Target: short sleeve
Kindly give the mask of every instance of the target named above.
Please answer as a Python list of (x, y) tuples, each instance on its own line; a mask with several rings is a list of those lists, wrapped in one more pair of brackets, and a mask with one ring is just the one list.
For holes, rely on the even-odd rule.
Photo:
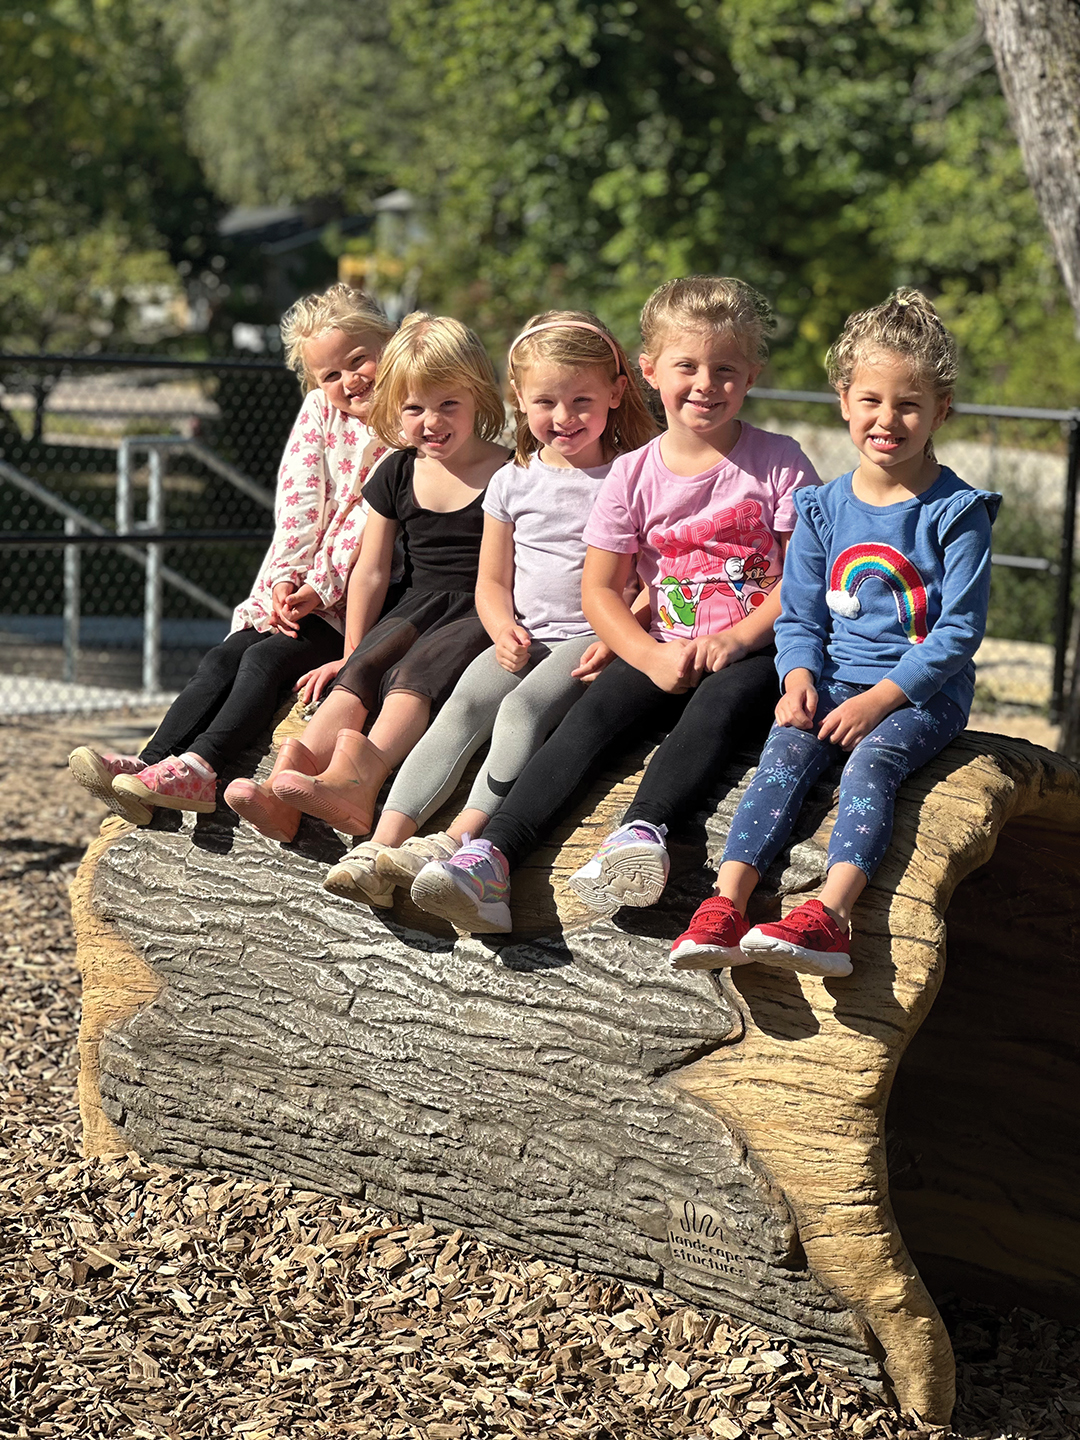
[(399, 521), (399, 510), (406, 465), (412, 453), (404, 451), (387, 459), (375, 469), (363, 488), (363, 500), (371, 510), (390, 520)]
[(784, 455), (780, 457), (775, 480), (776, 503), (774, 511), (773, 530), (787, 534), (794, 530), (797, 514), (795, 495), (804, 488), (820, 486), (821, 480), (814, 467), (799, 445), (788, 437), (784, 437), (787, 442)]
[(634, 471), (634, 462), (631, 456), (617, 458), (599, 490), (583, 534), (586, 545), (618, 554), (633, 554), (639, 550), (641, 543), (638, 524), (631, 512), (630, 504), (631, 482)]
[(490, 480), (484, 495), (482, 507), (486, 514), (499, 521), (507, 523), (514, 523), (514, 518), (508, 507), (516, 475), (525, 473), (514, 461), (498, 469)]

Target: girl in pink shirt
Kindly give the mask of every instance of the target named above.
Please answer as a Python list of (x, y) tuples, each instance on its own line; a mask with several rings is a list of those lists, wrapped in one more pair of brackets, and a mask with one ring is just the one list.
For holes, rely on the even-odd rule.
[[(394, 329), (377, 305), (366, 295), (339, 282), (323, 294), (301, 298), (282, 319), (282, 335), (288, 362), (299, 374), (306, 396), (291, 432), (279, 471), (274, 537), (248, 597), (235, 609), (230, 636), (209, 651), (139, 756), (101, 754), (84, 745), (73, 752), (68, 762), (75, 778), (117, 813), (138, 824), (148, 824), (155, 807), (210, 813), (215, 809), (218, 772), (257, 739), (302, 673), (342, 655), (346, 585), (367, 517), (361, 491), (369, 466), (377, 455), (367, 423), (378, 357)], [(225, 798), (242, 802), (252, 781), (234, 781)]]
[[(411, 892), (418, 905), (476, 933), (511, 931), (508, 875), (553, 824), (609, 747), (645, 724), (669, 729), (619, 827), (569, 882), (586, 903), (600, 911), (655, 903), (667, 882), (667, 825), (697, 805), (732, 754), (763, 739), (778, 694), (772, 641), (784, 549), (794, 523), (793, 492), (819, 481), (796, 442), (740, 422), (738, 412), (766, 359), (771, 315), (762, 296), (739, 280), (693, 277), (669, 282), (654, 293), (642, 311), (642, 375), (662, 397), (668, 428), (659, 438), (614, 462), (584, 531), (588, 547), (582, 583), (582, 607), (595, 632), (617, 656), (523, 771), (486, 833), (447, 861), (430, 863), (419, 874)], [(650, 625), (644, 629), (623, 596), (635, 566), (650, 595)]]

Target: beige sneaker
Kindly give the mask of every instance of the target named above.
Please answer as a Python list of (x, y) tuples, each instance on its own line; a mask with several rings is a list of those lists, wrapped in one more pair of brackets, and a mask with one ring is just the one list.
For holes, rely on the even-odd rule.
[(389, 908), (393, 905), (394, 887), (376, 873), (376, 858), (388, 848), (378, 842), (363, 841), (350, 850), (328, 873), (323, 882), (323, 887), (332, 893), (355, 902), (379, 908)]
[(445, 831), (425, 836), (414, 835), (399, 847), (388, 847), (381, 850), (375, 862), (376, 871), (380, 878), (394, 886), (410, 889), (423, 866), (431, 861), (447, 860), (461, 847)]
[(72, 751), (68, 761), (70, 772), (75, 780), (116, 814), (138, 826), (150, 824), (154, 811), (136, 797), (114, 789), (113, 781), (120, 776), (137, 774), (147, 767), (138, 757), (117, 754), (110, 752), (101, 753), (88, 746), (81, 746)]

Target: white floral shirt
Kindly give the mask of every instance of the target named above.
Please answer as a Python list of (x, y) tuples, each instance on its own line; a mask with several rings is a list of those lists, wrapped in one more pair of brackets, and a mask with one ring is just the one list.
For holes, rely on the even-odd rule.
[(313, 612), (343, 633), (346, 589), (351, 566), (356, 557), (367, 518), (367, 507), (360, 494), (370, 466), (365, 469), (362, 457), (374, 434), (363, 424), (334, 407), (319, 388), (311, 390), (305, 398), (290, 435), (279, 470), (273, 540), (259, 570), (250, 596), (233, 611), (232, 632), (248, 627), (263, 631), (272, 629), (272, 588), (282, 581), (311, 585), (319, 596), (321, 605)]

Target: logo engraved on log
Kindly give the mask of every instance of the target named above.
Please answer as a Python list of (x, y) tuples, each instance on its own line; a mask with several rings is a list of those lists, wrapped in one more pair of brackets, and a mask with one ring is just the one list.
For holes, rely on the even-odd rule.
[(715, 1279), (728, 1277), (746, 1281), (749, 1277), (743, 1253), (726, 1237), (722, 1218), (714, 1211), (692, 1200), (669, 1201), (667, 1240), (671, 1260), (677, 1264), (706, 1274)]

